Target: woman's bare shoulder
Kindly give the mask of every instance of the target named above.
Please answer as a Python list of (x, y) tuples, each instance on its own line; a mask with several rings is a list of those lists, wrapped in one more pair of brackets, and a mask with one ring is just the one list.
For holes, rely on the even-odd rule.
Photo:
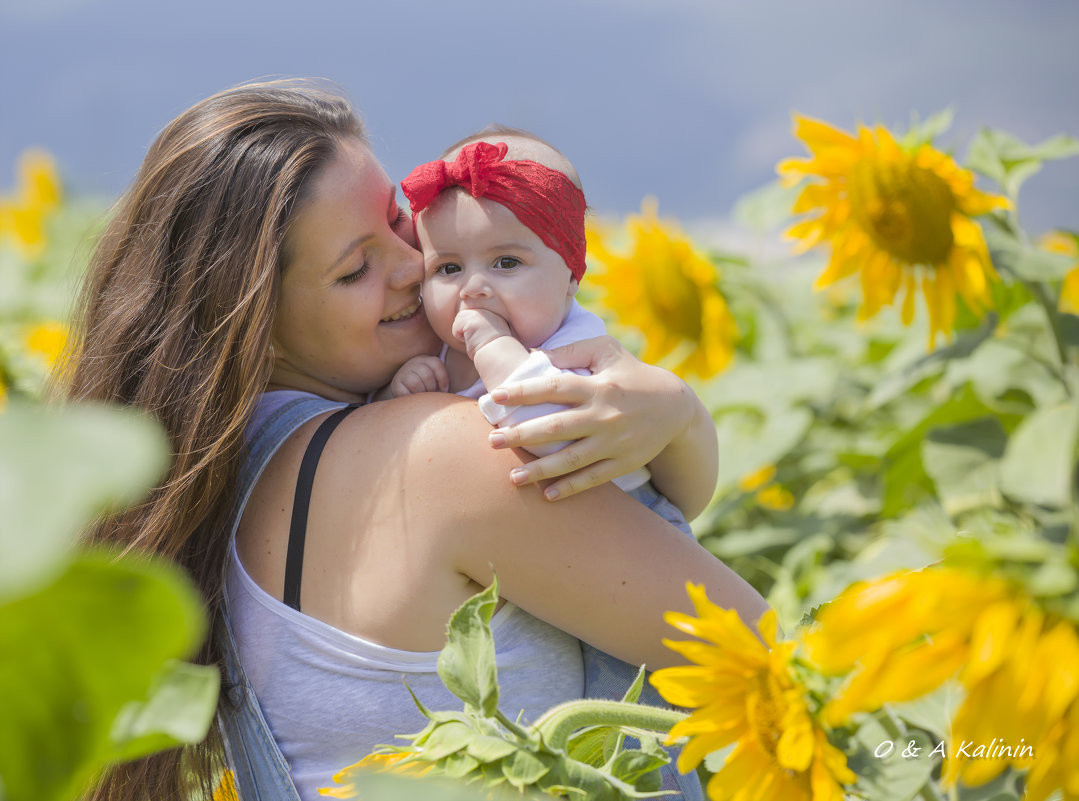
[(489, 450), (487, 439), (491, 426), (480, 413), (476, 401), (448, 393), (431, 392), (411, 395), (387, 401), (376, 402), (363, 407), (361, 414), (350, 415), (342, 426), (343, 437), (355, 439), (369, 447), (382, 444), (396, 451), (406, 445), (430, 447), (467, 447), (476, 445)]
[[(341, 427), (341, 439), (334, 458), (348, 462), (346, 469), (381, 475), (381, 484), (386, 487), (395, 477), (410, 488), (412, 498), (438, 503), (451, 500), (447, 495), (452, 492), (465, 493), (471, 502), (492, 502), (517, 490), (508, 479), (511, 468), (533, 458), (522, 450), (494, 450), (487, 439), (492, 427), (479, 411), (476, 401), (447, 393), (422, 393), (368, 405), (345, 420)], [(464, 489), (460, 485), (460, 473), (466, 473), (470, 479)]]

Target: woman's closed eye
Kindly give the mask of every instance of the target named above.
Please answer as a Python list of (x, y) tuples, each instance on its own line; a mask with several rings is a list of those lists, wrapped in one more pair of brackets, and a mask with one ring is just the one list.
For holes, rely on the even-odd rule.
[(494, 264), (494, 269), (505, 271), (514, 269), (522, 263), (521, 260), (514, 257), (504, 256), (497, 259)]
[(370, 271), (370, 265), (366, 262), (356, 270), (339, 278), (337, 282), (343, 285), (348, 285), (361, 279)]
[(408, 214), (403, 206), (398, 206), (398, 211), (397, 216), (391, 224), (392, 229), (395, 231), (407, 222), (411, 222), (411, 216)]

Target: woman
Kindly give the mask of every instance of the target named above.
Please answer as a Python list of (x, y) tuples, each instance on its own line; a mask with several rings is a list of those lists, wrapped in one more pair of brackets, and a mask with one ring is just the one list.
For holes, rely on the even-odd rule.
[[(224, 663), (226, 679), (220, 714), (231, 755), (260, 783), (266, 799), (292, 790), (288, 767), (306, 799), (330, 774), (411, 725), (402, 702), (401, 673), (429, 708), (441, 706), (432, 665), (450, 612), (498, 573), (505, 602), (495, 621), (505, 708), (545, 706), (580, 694), (578, 637), (632, 663), (658, 668), (678, 661), (662, 644), (664, 610), (688, 610), (684, 581), (703, 582), (712, 597), (754, 621), (766, 608), (760, 596), (696, 544), (611, 486), (596, 486), (647, 461), (657, 484), (672, 483), (687, 457), (714, 449), (714, 430), (706, 411), (678, 379), (634, 360), (608, 339), (580, 346), (559, 361), (591, 367), (598, 376), (563, 376), (554, 386), (510, 388), (510, 402), (554, 400), (577, 408), (506, 431), (506, 447), (491, 450), (488, 426), (470, 401), (443, 394), (419, 395), (336, 413), (345, 404), (360, 404), (409, 357), (438, 349), (418, 301), (423, 261), (408, 239), (411, 228), (346, 101), (307, 84), (276, 82), (238, 87), (195, 105), (162, 131), (104, 233), (84, 290), (68, 395), (134, 405), (163, 422), (176, 458), (166, 481), (141, 505), (101, 524), (91, 538), (174, 559), (187, 567), (201, 588), (216, 625), (201, 661)], [(210, 782), (217, 752), (211, 743), (191, 753), (182, 770), (175, 751), (112, 773), (97, 798), (174, 798), (191, 775)], [(557, 439), (581, 440), (557, 453), (531, 463), (511, 446)], [(263, 712), (289, 762), (286, 767), (273, 743), (261, 742)], [(557, 476), (558, 503), (546, 501), (536, 483)], [(317, 431), (325, 449), (310, 466), (300, 467)], [(708, 500), (679, 498), (692, 517)]]

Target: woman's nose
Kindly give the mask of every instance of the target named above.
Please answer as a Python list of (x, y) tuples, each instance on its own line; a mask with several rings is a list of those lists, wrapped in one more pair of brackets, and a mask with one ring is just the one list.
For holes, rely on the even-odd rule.
[(398, 240), (399, 246), (394, 265), (390, 275), (390, 286), (395, 289), (405, 289), (416, 285), (422, 282), (424, 271), (424, 263), (422, 253), (402, 240)]

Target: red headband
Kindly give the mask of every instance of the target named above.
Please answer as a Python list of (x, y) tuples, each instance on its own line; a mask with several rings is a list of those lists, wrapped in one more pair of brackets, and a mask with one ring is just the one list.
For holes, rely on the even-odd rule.
[(506, 207), (546, 245), (562, 257), (574, 278), (579, 282), (585, 271), (585, 249), (584, 217), (586, 205), (583, 193), (562, 173), (532, 161), (504, 161), (509, 146), (504, 143), (493, 144), (481, 141), (463, 147), (454, 162), (436, 161), (417, 166), (401, 184), (414, 217), (434, 201), (443, 190), (457, 185), (467, 189), (473, 197), (490, 199)]

